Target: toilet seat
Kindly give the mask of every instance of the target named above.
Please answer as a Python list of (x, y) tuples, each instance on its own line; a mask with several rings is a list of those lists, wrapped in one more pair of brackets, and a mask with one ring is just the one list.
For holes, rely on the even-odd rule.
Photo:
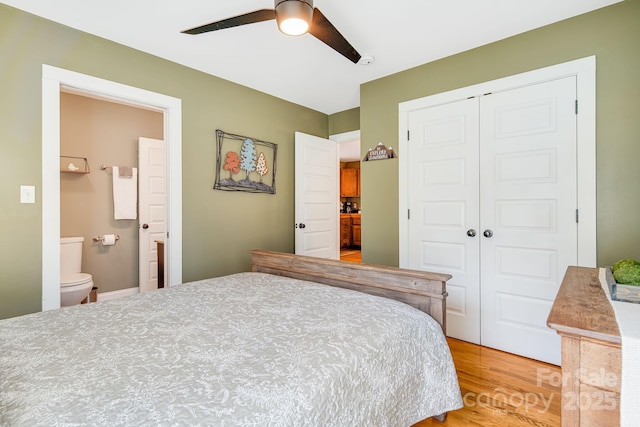
[(61, 287), (65, 287), (82, 285), (87, 283), (92, 280), (92, 275), (87, 273), (74, 273), (63, 277), (61, 277)]
[(87, 298), (92, 289), (94, 284), (92, 279), (92, 275), (87, 273), (72, 273), (61, 277), (60, 292), (60, 303), (61, 307), (65, 307), (79, 304)]

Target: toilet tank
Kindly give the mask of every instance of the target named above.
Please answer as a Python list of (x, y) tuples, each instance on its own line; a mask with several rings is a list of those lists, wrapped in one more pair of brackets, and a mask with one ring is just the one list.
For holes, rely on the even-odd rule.
[(62, 237), (60, 245), (60, 273), (62, 278), (70, 274), (81, 272), (82, 256), (82, 247), (84, 239), (83, 237)]

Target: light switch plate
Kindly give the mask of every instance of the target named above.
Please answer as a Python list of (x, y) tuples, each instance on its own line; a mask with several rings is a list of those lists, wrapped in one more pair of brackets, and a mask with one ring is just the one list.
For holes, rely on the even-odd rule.
[(20, 203), (35, 203), (35, 186), (21, 185), (20, 188)]

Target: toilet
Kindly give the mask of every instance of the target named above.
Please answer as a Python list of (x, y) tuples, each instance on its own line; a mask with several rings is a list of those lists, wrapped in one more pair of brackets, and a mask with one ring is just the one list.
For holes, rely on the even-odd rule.
[(62, 237), (60, 245), (60, 266), (61, 280), (60, 278), (61, 306), (64, 307), (79, 304), (88, 296), (93, 287), (93, 283), (91, 274), (81, 273), (83, 237)]

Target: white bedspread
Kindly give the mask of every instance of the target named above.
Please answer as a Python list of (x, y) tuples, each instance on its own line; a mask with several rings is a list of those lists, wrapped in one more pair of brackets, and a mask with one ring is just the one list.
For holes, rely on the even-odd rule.
[(44, 312), (0, 321), (0, 425), (18, 426), (91, 425), (340, 426), (408, 426), (422, 419), (462, 407), (460, 391), (448, 346), (438, 324), (432, 318), (405, 304), (356, 292), (259, 273), (245, 273), (149, 292), (126, 298)]

